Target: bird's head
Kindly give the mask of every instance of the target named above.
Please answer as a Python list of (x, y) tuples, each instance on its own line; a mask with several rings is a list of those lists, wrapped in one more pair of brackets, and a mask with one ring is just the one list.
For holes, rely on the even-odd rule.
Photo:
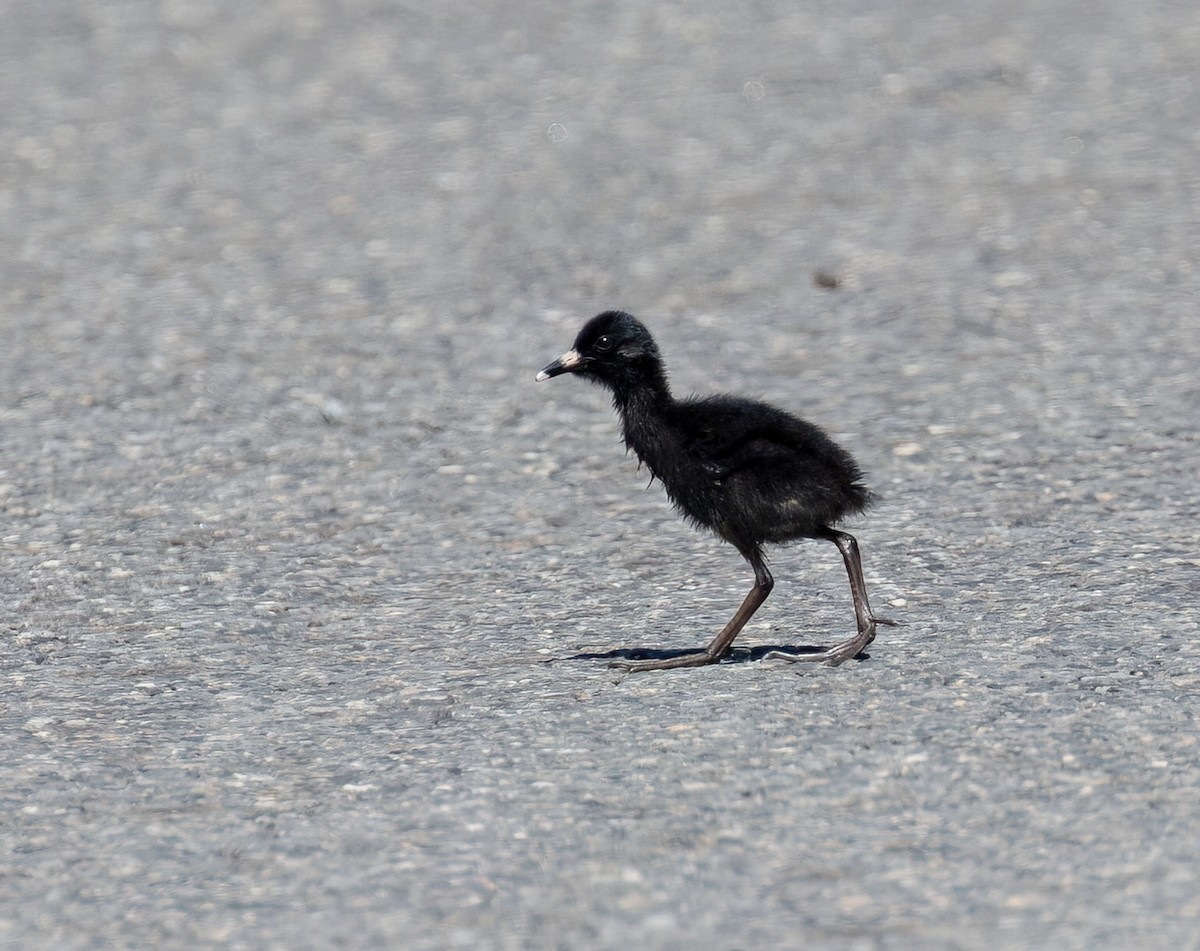
[(606, 311), (589, 320), (578, 334), (571, 349), (541, 370), (536, 378), (539, 383), (565, 373), (572, 373), (615, 389), (664, 379), (659, 350), (648, 330), (633, 315), (620, 311)]

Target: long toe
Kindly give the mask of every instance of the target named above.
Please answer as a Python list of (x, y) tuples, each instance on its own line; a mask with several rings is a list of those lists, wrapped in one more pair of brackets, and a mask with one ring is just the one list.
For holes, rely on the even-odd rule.
[(799, 662), (822, 663), (828, 666), (838, 666), (860, 654), (875, 638), (875, 626), (873, 622), (868, 628), (849, 640), (823, 651), (812, 653), (794, 653), (775, 650), (765, 654), (763, 658), (779, 659), (794, 663)]
[(702, 666), (717, 663), (719, 658), (702, 651), (660, 659), (634, 660), (614, 660), (609, 663), (609, 667), (635, 672)]

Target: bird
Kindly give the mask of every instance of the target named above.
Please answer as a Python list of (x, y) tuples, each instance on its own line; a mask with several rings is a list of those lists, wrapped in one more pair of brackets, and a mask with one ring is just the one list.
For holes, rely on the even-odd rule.
[(660, 658), (612, 660), (611, 666), (635, 672), (712, 665), (731, 655), (735, 638), (773, 590), (774, 580), (765, 559), (765, 546), (803, 539), (829, 540), (839, 549), (848, 576), (856, 618), (857, 633), (834, 646), (812, 652), (773, 650), (763, 655), (790, 661), (817, 661), (834, 667), (860, 654), (874, 639), (877, 625), (895, 625), (894, 621), (876, 616), (870, 608), (857, 539), (834, 526), (848, 517), (865, 512), (875, 499), (856, 460), (820, 427), (761, 400), (725, 395), (678, 399), (671, 394), (666, 367), (658, 347), (645, 325), (628, 312), (610, 309), (590, 319), (578, 333), (571, 348), (536, 374), (537, 383), (568, 373), (610, 390), (626, 446), (662, 485), (677, 511), (697, 528), (711, 530), (740, 553), (754, 571), (754, 584), (735, 613), (705, 648)]

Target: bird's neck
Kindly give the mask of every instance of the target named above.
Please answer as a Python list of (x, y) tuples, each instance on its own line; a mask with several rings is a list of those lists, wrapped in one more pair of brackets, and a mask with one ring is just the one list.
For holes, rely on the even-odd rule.
[(671, 433), (667, 420), (669, 411), (674, 402), (664, 375), (651, 382), (643, 381), (636, 387), (614, 389), (614, 406), (621, 417), (624, 441), (651, 470), (655, 474), (661, 476), (664, 459)]
[(642, 371), (636, 379), (615, 381), (612, 385), (613, 400), (614, 406), (623, 418), (642, 416), (648, 418), (661, 417), (663, 412), (673, 401), (665, 372), (661, 367), (655, 367), (649, 372)]
[(654, 406), (668, 406), (672, 401), (666, 370), (660, 359), (644, 360), (635, 367), (607, 379), (606, 383), (611, 388), (615, 407), (624, 414), (628, 408), (650, 411)]

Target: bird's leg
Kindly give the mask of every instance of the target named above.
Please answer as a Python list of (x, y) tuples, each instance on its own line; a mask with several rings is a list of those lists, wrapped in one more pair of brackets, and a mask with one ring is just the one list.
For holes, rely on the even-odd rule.
[(827, 528), (819, 537), (833, 541), (843, 556), (851, 588), (857, 624), (857, 635), (829, 649), (814, 653), (797, 654), (780, 651), (769, 652), (765, 657), (784, 659), (793, 662), (824, 662), (832, 666), (837, 666), (861, 652), (874, 640), (877, 625), (895, 626), (895, 621), (874, 616), (869, 604), (857, 540), (851, 534)]
[(873, 631), (876, 624), (883, 624), (887, 626), (895, 626), (895, 622), (888, 619), (876, 617), (870, 607), (861, 562), (858, 544), (854, 536), (844, 532), (830, 529), (825, 536), (836, 544), (844, 559), (852, 591), (858, 629), (860, 633), (869, 628)]
[(641, 660), (613, 660), (609, 666), (632, 671), (645, 671), (700, 666), (716, 663), (731, 652), (733, 641), (751, 617), (766, 599), (775, 584), (760, 551), (753, 550), (743, 553), (755, 571), (755, 583), (734, 615), (707, 647), (699, 651), (668, 658)]

